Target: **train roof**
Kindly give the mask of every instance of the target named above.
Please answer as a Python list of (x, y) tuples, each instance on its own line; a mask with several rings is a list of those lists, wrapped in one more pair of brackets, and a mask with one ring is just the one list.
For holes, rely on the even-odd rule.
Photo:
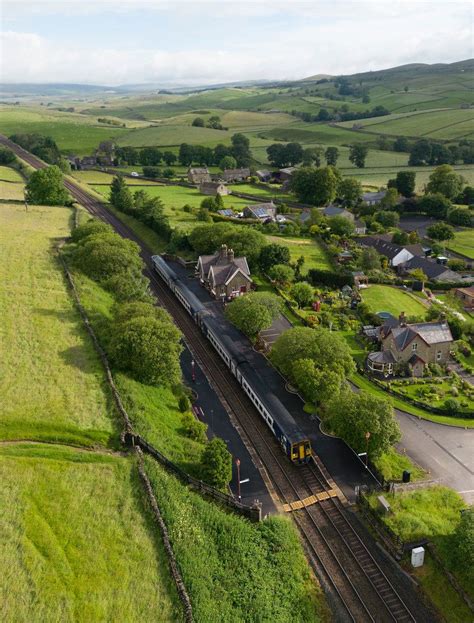
[(163, 258), (159, 255), (153, 255), (151, 259), (153, 260), (154, 265), (159, 265), (160, 268), (168, 275), (170, 279), (174, 280), (178, 279), (178, 275), (175, 272)]
[(237, 344), (227, 334), (222, 331), (222, 324), (213, 316), (210, 315), (202, 320), (202, 324), (214, 333), (217, 339), (220, 341), (234, 361), (239, 364), (247, 361), (245, 356)]
[(175, 288), (178, 288), (189, 303), (195, 313), (206, 310), (206, 308), (202, 301), (185, 285), (181, 279), (177, 279), (175, 282)]

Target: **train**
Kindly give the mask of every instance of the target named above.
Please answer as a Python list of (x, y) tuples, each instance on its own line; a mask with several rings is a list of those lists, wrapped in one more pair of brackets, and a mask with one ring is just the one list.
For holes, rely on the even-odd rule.
[(152, 260), (154, 269), (200, 328), (236, 379), (263, 419), (280, 445), (282, 450), (293, 464), (306, 464), (311, 460), (312, 452), (310, 440), (300, 429), (291, 414), (278, 398), (266, 385), (258, 373), (248, 361), (235, 342), (224, 331), (221, 323), (217, 321), (205, 306), (180, 278), (160, 255), (153, 255)]

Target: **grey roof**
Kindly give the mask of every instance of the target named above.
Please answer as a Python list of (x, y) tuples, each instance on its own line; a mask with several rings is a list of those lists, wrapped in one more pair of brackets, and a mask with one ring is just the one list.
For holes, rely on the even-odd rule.
[(278, 171), (281, 173), (284, 173), (291, 176), (294, 171), (295, 171), (296, 167), (284, 167), (286, 168), (282, 168)]
[(245, 207), (245, 209), (252, 213), (256, 218), (264, 218), (271, 217), (275, 214), (275, 210), (276, 206), (272, 201), (271, 203), (252, 204)]
[(362, 195), (362, 200), (366, 202), (378, 202), (385, 197), (386, 193), (386, 191), (380, 191), (378, 192), (367, 192)]
[(211, 189), (216, 189), (220, 187), (221, 186), (225, 186), (225, 184), (221, 181), (204, 181), (200, 184), (200, 188)]
[(406, 271), (410, 271), (414, 269), (422, 269), (428, 278), (434, 280), (440, 279), (442, 275), (444, 281), (461, 281), (462, 279), (459, 275), (442, 264), (437, 263), (424, 257), (414, 257), (405, 264), (404, 268)]
[(385, 351), (378, 351), (369, 353), (368, 359), (375, 363), (384, 364), (392, 363), (396, 363), (396, 360), (390, 350)]
[(225, 180), (228, 180), (234, 178), (244, 177), (249, 177), (250, 175), (250, 169), (248, 168), (238, 168), (234, 169), (227, 169), (222, 172), (222, 175)]
[(251, 282), (250, 273), (247, 261), (245, 257), (237, 257), (230, 261), (228, 255), (224, 255), (220, 252), (214, 253), (216, 254), (205, 256), (200, 256), (199, 259), (202, 265), (205, 276), (208, 278), (211, 268), (213, 272), (214, 278), (216, 285), (224, 285), (230, 277), (234, 274), (236, 270), (240, 269), (248, 278)]
[(426, 322), (424, 323), (417, 323), (404, 326), (392, 327), (391, 332), (394, 337), (394, 341), (397, 348), (400, 351), (404, 350), (408, 344), (412, 342), (417, 335), (429, 345), (448, 342), (452, 342), (453, 338), (449, 326), (446, 322)]
[(307, 210), (302, 210), (304, 211), (300, 212), (299, 217), (300, 222), (304, 223), (307, 221), (311, 218), (311, 212)]
[(329, 217), (339, 216), (343, 216), (347, 218), (354, 219), (354, 217), (352, 213), (345, 209), (331, 204), (325, 207), (323, 212), (324, 216)]
[(223, 216), (225, 216), (230, 217), (235, 215), (234, 211), (231, 209), (220, 209), (222, 210), (218, 210), (217, 213)]
[(192, 174), (209, 174), (207, 167), (191, 167), (188, 172)]
[(402, 250), (406, 249), (413, 255), (424, 255), (423, 248), (420, 244), (408, 245), (397, 245), (387, 241), (385, 238), (381, 237), (366, 236), (358, 239), (359, 244), (365, 246), (374, 248), (381, 254), (391, 260), (395, 258)]

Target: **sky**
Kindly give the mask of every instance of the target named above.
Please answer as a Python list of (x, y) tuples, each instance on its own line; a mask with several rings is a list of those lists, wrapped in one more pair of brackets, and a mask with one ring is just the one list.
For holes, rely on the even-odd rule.
[(298, 79), (317, 74), (346, 74), (391, 67), (408, 63), (452, 62), (473, 57), (473, 19), (474, 3), (449, 0), (433, 0), (422, 2), (414, 0), (314, 0), (307, 2), (292, 1), (216, 0), (211, 2), (172, 0), (2, 0), (0, 17), (2, 26), (0, 56), (0, 82), (19, 82), (50, 83), (59, 82), (110, 85), (151, 83), (165, 86), (200, 85), (249, 80)]

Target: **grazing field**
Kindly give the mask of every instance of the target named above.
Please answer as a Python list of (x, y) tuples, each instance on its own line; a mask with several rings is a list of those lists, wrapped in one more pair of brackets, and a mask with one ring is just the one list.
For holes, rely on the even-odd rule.
[(232, 134), (228, 131), (210, 129), (208, 128), (179, 125), (161, 125), (157, 126), (135, 130), (117, 138), (118, 144), (122, 146), (142, 147), (147, 146), (178, 146), (184, 142), (191, 144), (216, 145), (218, 143), (230, 144), (230, 138)]
[(13, 168), (6, 166), (0, 166), (0, 180), (2, 181), (23, 183), (24, 179), (18, 171)]
[(252, 524), (209, 503), (183, 486), (155, 463), (146, 458), (146, 466), (171, 537), (184, 579), (190, 592), (196, 621), (219, 623), (263, 622), (288, 623), (289, 617), (294, 621), (310, 621), (316, 623), (324, 616), (321, 593), (313, 581), (294, 526), (287, 518), (275, 517), (258, 524)]
[[(431, 110), (392, 115), (370, 119), (357, 121), (357, 124), (362, 126), (364, 130), (381, 134), (405, 136), (425, 137), (448, 140), (468, 138), (474, 134), (474, 110), (466, 109), (451, 109), (447, 110)], [(353, 122), (338, 123), (338, 127), (348, 128), (352, 127)]]
[[(429, 182), (429, 177), (436, 167), (418, 167), (396, 166), (385, 166), (367, 167), (362, 169), (341, 167), (341, 171), (345, 177), (353, 177), (359, 180), (363, 186), (378, 188), (386, 186), (389, 179), (395, 178), (398, 171), (414, 171), (416, 174), (416, 192), (423, 192), (425, 185)], [(474, 165), (456, 165), (452, 167), (461, 175), (465, 178), (468, 184), (474, 185)]]
[(0, 446), (0, 480), (2, 547), (0, 551), (0, 601), (2, 605), (2, 620), (6, 623), (88, 623), (92, 621), (126, 621), (132, 623), (156, 620), (172, 623), (183, 620), (175, 589), (168, 575), (166, 557), (154, 524), (144, 505), (142, 490), (133, 460), (101, 452), (90, 452), (46, 444), (16, 444)]
[(22, 201), (24, 198), (24, 194), (25, 184), (21, 182), (13, 182), (0, 180), (0, 200), (10, 201), (8, 200)]
[(270, 189), (266, 187), (252, 184), (235, 184), (227, 186), (229, 189), (238, 193), (243, 193), (262, 197), (262, 200), (270, 200), (274, 198), (291, 201), (296, 201), (297, 198), (288, 193), (281, 191), (281, 187), (276, 185)]
[[(106, 172), (94, 170), (82, 170), (78, 171), (74, 171), (71, 173), (73, 177), (84, 183), (91, 184), (103, 184), (110, 185), (113, 179), (114, 175)], [(124, 177), (125, 180), (128, 185), (134, 185), (153, 184), (153, 182), (145, 182), (139, 178), (129, 177)], [(138, 172), (136, 166), (135, 168), (131, 167), (129, 170)]]
[(373, 313), (377, 313), (383, 311), (389, 312), (396, 317), (403, 311), (408, 316), (425, 316), (427, 309), (419, 299), (400, 289), (391, 286), (381, 285), (370, 285), (368, 288), (361, 291), (362, 301), (368, 305)]
[(54, 241), (69, 235), (72, 212), (69, 208), (30, 206), (27, 213), (23, 206), (0, 204), (0, 240), (3, 251), (3, 260), (0, 266), (0, 315), (2, 319), (2, 374), (0, 378), (1, 414), (0, 419), (0, 437), (4, 439), (19, 439), (54, 440), (86, 445), (98, 443), (109, 443), (114, 435), (114, 415), (104, 383), (101, 365), (71, 299), (60, 267), (53, 251)]
[(456, 231), (454, 239), (446, 243), (446, 245), (449, 249), (453, 251), (461, 254), (471, 259), (474, 259), (474, 229), (465, 229), (458, 231)]
[(70, 113), (62, 113), (49, 110), (33, 109), (18, 107), (1, 107), (0, 112), (0, 133), (7, 135), (22, 133), (39, 133), (53, 138), (62, 152), (66, 154), (89, 155), (96, 149), (101, 141), (114, 139), (114, 141), (131, 130), (98, 124), (96, 118)]
[(295, 261), (302, 255), (305, 260), (301, 270), (302, 274), (306, 274), (309, 269), (313, 268), (325, 270), (331, 270), (331, 265), (327, 256), (323, 248), (317, 241), (306, 238), (302, 238), (298, 239), (267, 235), (266, 237), (269, 243), (276, 243), (288, 247), (290, 251), (291, 261)]

